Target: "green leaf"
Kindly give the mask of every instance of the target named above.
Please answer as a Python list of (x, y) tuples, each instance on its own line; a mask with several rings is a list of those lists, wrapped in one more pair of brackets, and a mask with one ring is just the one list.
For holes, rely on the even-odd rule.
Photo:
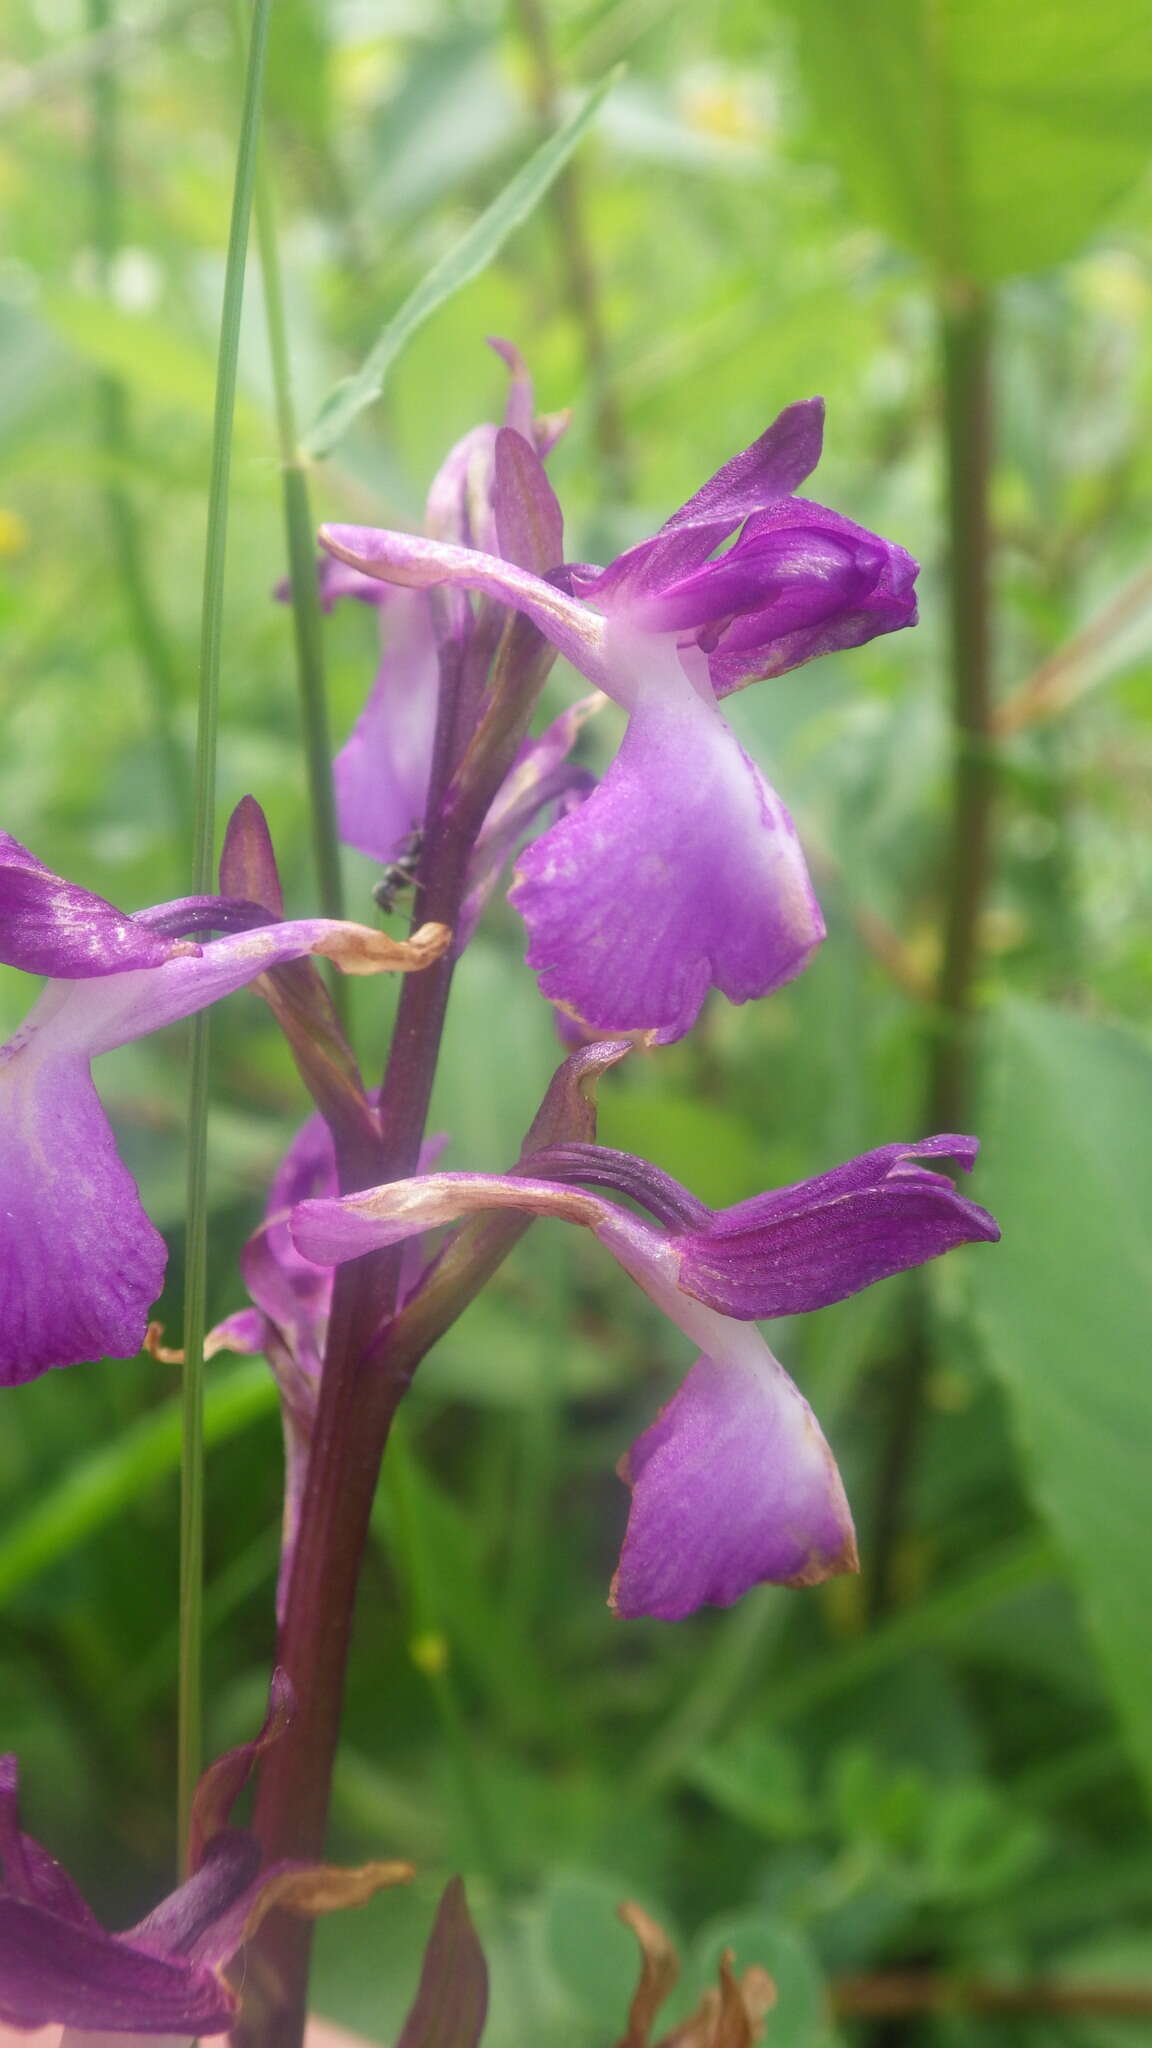
[(1118, 1028), (1030, 1005), (1012, 1004), (995, 1025), (992, 1091), (979, 1193), (1001, 1220), (1004, 1242), (980, 1264), (978, 1309), (993, 1366), (1006, 1388), (1035, 1497), (1063, 1548), (1135, 1758), (1152, 1783), (1152, 1632), (1149, 1628), (1148, 1506), (1152, 1473), (1152, 1374), (1149, 1370), (1149, 1330), (1152, 1325), (1152, 1144), (1152, 1052), (1142, 1040)]
[(326, 398), (302, 443), (304, 452), (316, 458), (329, 455), (356, 418), (381, 395), (388, 369), (414, 334), (437, 309), (488, 266), (513, 230), (529, 216), (563, 167), (593, 119), (617, 75), (613, 71), (587, 97), (579, 108), (533, 155), (461, 239), (426, 275), (383, 329), (358, 372), (338, 384)]
[(1008, 9), (998, 0), (858, 0), (849, 8), (834, 0), (780, 0), (795, 24), (801, 67), (820, 125), (820, 142), (836, 159), (859, 205), (898, 238), (926, 257), (943, 277), (987, 283), (1061, 262), (1076, 252), (1109, 209), (1144, 171), (1152, 106), (1152, 14), (1146, 0), (1051, 0)]
[[(72, 1466), (53, 1489), (0, 1536), (0, 1603), (7, 1599), (122, 1511), (127, 1502), (176, 1470), (181, 1460), (181, 1403), (177, 1396), (86, 1458)], [(251, 1360), (213, 1377), (204, 1402), (204, 1439), (206, 1448), (225, 1440), (277, 1406), (276, 1384), (263, 1360)]]

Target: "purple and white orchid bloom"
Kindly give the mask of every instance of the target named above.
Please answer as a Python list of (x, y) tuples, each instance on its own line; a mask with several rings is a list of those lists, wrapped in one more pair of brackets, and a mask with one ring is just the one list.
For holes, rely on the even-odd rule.
[[(294, 1557), (317, 1407), (334, 1282), (333, 1268), (315, 1265), (297, 1250), (288, 1224), (292, 1210), (305, 1199), (334, 1199), (339, 1187), (336, 1155), (330, 1127), (318, 1112), (308, 1119), (294, 1137), (272, 1180), (264, 1220), (240, 1253), (241, 1272), (252, 1306), (225, 1318), (205, 1339), (206, 1357), (226, 1351), (267, 1358), (280, 1392), (285, 1456), (285, 1487), (277, 1607), (281, 1619)], [(406, 1249), (400, 1280), (399, 1306), (415, 1291), (428, 1259), (417, 1240)], [(435, 1136), (421, 1148), (420, 1172), (429, 1169), (447, 1145), (446, 1136)]]
[(501, 545), (489, 551), (356, 526), (326, 525), (319, 538), (336, 560), (408, 589), (474, 589), (522, 611), (578, 670), (629, 714), (623, 745), (599, 791), (534, 841), (519, 859), (511, 898), (529, 926), (528, 963), (538, 970), (542, 992), (601, 1032), (647, 1030), (673, 1040), (689, 1029), (712, 985), (736, 1003), (768, 994), (801, 971), (825, 931), (790, 815), (719, 714), (718, 700), (748, 683), (916, 622), (915, 563), (906, 551), (794, 492), (820, 459), (823, 403), (815, 399), (790, 406), (751, 447), (731, 460), (650, 539), (628, 550), (605, 569), (559, 566), (546, 578), (517, 566), (516, 525), (529, 482), (538, 505), (550, 488), (519, 436), (500, 433), (495, 448), (493, 496)]
[[(129, 915), (53, 873), (7, 834), (0, 834), (0, 962), (51, 977), (22, 1025), (0, 1052), (0, 1385), (20, 1384), (54, 1367), (105, 1356), (128, 1357), (141, 1349), (149, 1308), (161, 1290), (166, 1262), (165, 1242), (145, 1214), (97, 1095), (89, 1068), (94, 1057), (195, 1013), (271, 969), (310, 954), (325, 955), (350, 974), (423, 967), (442, 954), (451, 934), (433, 925), (403, 944), (367, 927), (324, 919), (269, 923), (260, 907), (227, 897), (185, 898)], [(226, 935), (202, 944), (187, 935), (216, 929)]]
[[(339, 828), (343, 842), (386, 866), (409, 848), (425, 817), (440, 685), (440, 652), (446, 638), (464, 644), (474, 623), (465, 595), (454, 590), (434, 601), (426, 591), (402, 590), (327, 558), (320, 569), (320, 598), (326, 610), (346, 596), (378, 606), (382, 658), (367, 704), (332, 766)], [(494, 455), (500, 428), (486, 422), (469, 431), (451, 450), (430, 486), (425, 515), (426, 532), (433, 539), (496, 553), (500, 547), (493, 501)], [(518, 352), (505, 341), (491, 343), (511, 372), (504, 429), (518, 434), (540, 459), (548, 454), (566, 425), (566, 416), (534, 417), (532, 381)], [(554, 797), (545, 791), (521, 828), (521, 833)]]
[[(679, 1619), (705, 1604), (729, 1606), (757, 1582), (806, 1585), (857, 1566), (851, 1516), (834, 1459), (809, 1406), (754, 1326), (755, 1320), (816, 1310), (969, 1241), (998, 1239), (995, 1220), (923, 1161), (949, 1158), (968, 1170), (979, 1147), (969, 1136), (937, 1136), (913, 1145), (891, 1144), (806, 1182), (713, 1213), (654, 1165), (610, 1149), (584, 1144), (548, 1147), (526, 1159), (516, 1175), (435, 1173), (334, 1200), (307, 1200), (293, 1213), (292, 1228), (297, 1248), (316, 1263), (337, 1263), (483, 1209), (511, 1208), (586, 1226), (701, 1353), (676, 1395), (632, 1448), (619, 1469), (632, 1490), (630, 1518), (611, 1598), (621, 1616)], [(589, 1183), (644, 1206), (652, 1221), (585, 1189)]]
[(291, 1714), (291, 1691), (282, 1673), (275, 1674), (268, 1717), (257, 1739), (222, 1756), (201, 1778), (192, 1809), (191, 1877), (137, 1925), (120, 1934), (105, 1932), (69, 1875), (20, 1825), (15, 1757), (0, 1757), (0, 2023), (26, 2029), (63, 2024), (62, 2048), (92, 2048), (104, 2035), (154, 2044), (159, 2035), (175, 2044), (224, 2031), (235, 2023), (241, 2002), (221, 1974), (273, 1906), (310, 1915), (362, 1903), (386, 1886), (404, 1882), (414, 1873), (407, 1863), (376, 1863), (348, 1870), (284, 1860), (264, 1869), (255, 1836), (229, 1825), (230, 1812), (259, 1755), (281, 1734)]

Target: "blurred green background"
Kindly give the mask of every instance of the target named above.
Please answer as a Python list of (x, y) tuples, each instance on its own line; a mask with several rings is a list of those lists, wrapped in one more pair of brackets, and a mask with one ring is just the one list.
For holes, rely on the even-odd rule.
[[(304, 418), (587, 85), (626, 64), (568, 178), (420, 334), (313, 485), (317, 516), (418, 525), (426, 484), (451, 440), (503, 406), (503, 372), (482, 338), (510, 335), (530, 359), (542, 408), (575, 407), (552, 467), (575, 559), (604, 559), (652, 527), (793, 398), (826, 394), (829, 440), (813, 494), (908, 546), (923, 562), (921, 627), (746, 692), (731, 715), (797, 815), (820, 877), (831, 937), (807, 976), (767, 1005), (711, 1008), (692, 1039), (609, 1078), (600, 1131), (726, 1203), (927, 1127), (949, 831), (948, 574), (941, 326), (975, 309), (989, 322), (991, 675), (1000, 721), (975, 747), (996, 799), (970, 995), (980, 1022), (963, 1086), (965, 1122), (986, 1144), (973, 1191), (1000, 1214), (1005, 1241), (769, 1334), (825, 1422), (857, 1512), (866, 1576), (801, 1595), (768, 1591), (677, 1627), (613, 1622), (603, 1603), (627, 1508), (612, 1465), (674, 1385), (684, 1350), (592, 1245), (540, 1225), (420, 1374), (382, 1493), (363, 1595), (335, 1815), (341, 1855), (411, 1854), (420, 1880), (321, 1933), (317, 2006), (385, 2041), (407, 2005), (438, 1884), (464, 1870), (498, 1978), (490, 2044), (608, 2044), (621, 2029), (634, 1960), (613, 1903), (637, 1897), (683, 1942), (689, 1992), (725, 1937), (779, 1977), (773, 2048), (846, 2041), (935, 2045), (1152, 2042), (1152, 2018), (1093, 2013), (1093, 1990), (1152, 1994), (1152, 1484), (1152, 1046), (1152, 878), (1151, 11), (1145, 0), (762, 0), (485, 4), (485, 0), (275, 0), (267, 132)], [(1, 72), (0, 439), (1, 823), (45, 860), (129, 908), (183, 893), (214, 353), (239, 96), (230, 15), (210, 1), (9, 0)], [(28, 1816), (113, 1925), (141, 1913), (172, 1869), (177, 1453), (174, 1372), (144, 1359), (75, 1369), (5, 1396), (0, 1434), (0, 1738), (23, 1757)], [(220, 803), (254, 791), (271, 815), (294, 912), (313, 906), (289, 616), (269, 596), (285, 565), (266, 347), (254, 260), (245, 322), (227, 601)], [(210, 1745), (240, 1740), (258, 1718), (270, 1658), (280, 1456), (273, 1392), (261, 1363), (211, 1367), (208, 1638)], [(512, 912), (496, 909), (460, 970), (435, 1114), (458, 1168), (510, 1163), (557, 1055)], [(214, 1021), (212, 1315), (242, 1304), (236, 1254), (304, 1101), (262, 1006), (241, 994)], [(163, 1320), (179, 1329), (185, 1042), (178, 1029), (102, 1061), (101, 1088), (173, 1258)], [(326, 627), (335, 732), (344, 737), (374, 673), (374, 618), (348, 605)], [(851, 2019), (847, 1982), (915, 1969), (960, 1985), (911, 2018)], [(1055, 1987), (1064, 2010), (966, 2011), (963, 1986)], [(379, 1066), (388, 998), (372, 983), (353, 992), (364, 1070)], [(30, 998), (24, 978), (2, 972), (0, 1021), (11, 1030)], [(371, 916), (369, 867), (348, 860), (351, 914)], [(952, 406), (962, 460), (975, 426)]]

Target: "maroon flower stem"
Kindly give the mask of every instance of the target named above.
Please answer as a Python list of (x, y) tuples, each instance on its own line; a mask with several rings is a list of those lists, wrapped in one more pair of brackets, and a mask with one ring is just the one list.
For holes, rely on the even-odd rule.
[[(992, 863), (992, 834), (996, 771), (992, 686), (989, 489), (993, 456), (991, 304), (987, 295), (967, 285), (947, 292), (941, 314), (941, 352), (946, 460), (947, 518), (950, 543), (949, 607), (952, 779), (942, 955), (928, 1063), (923, 1121), (925, 1131), (966, 1130), (971, 1110), (974, 1020), (981, 955), (981, 927)], [(871, 1610), (878, 1615), (891, 1603), (895, 1565), (906, 1519), (906, 1497), (921, 1433), (924, 1388), (933, 1355), (924, 1282), (913, 1280), (904, 1350), (896, 1360), (891, 1381), (891, 1405), (878, 1473), (872, 1537)]]
[[(322, 1858), (358, 1584), (378, 1477), (390, 1425), (417, 1364), (446, 1321), (416, 1344), (373, 1343), (396, 1309), (403, 1247), (396, 1246), (353, 1262), (338, 1270), (297, 1544), (277, 1656), (296, 1692), (297, 1711), (285, 1737), (269, 1751), (261, 1770), (254, 1821), (266, 1858)], [(533, 695), (523, 692), (518, 716), (499, 715), (482, 724), (458, 777), (452, 757), (459, 669), (450, 648), (443, 669), (429, 814), (433, 819), (419, 864), (413, 919), (458, 924), (474, 839), (531, 715)], [(363, 1161), (340, 1160), (342, 1191), (406, 1176), (416, 1170), (436, 1069), (454, 965), (452, 953), (404, 982), (380, 1099), (381, 1147), (372, 1177), (365, 1179)], [(249, 1958), (250, 2000), (242, 2034), (254, 2048), (300, 2048), (306, 2015), (312, 1927), (305, 1919), (273, 1913), (262, 1928)], [(517, 625), (509, 631), (504, 648), (532, 657), (536, 650)], [(463, 1291), (447, 1322), (461, 1312)]]

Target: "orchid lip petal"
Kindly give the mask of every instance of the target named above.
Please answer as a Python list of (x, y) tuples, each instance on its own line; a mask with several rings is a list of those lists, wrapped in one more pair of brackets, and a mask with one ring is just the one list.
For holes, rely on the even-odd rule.
[(653, 1030), (674, 1039), (688, 1031), (713, 985), (737, 1004), (770, 993), (802, 970), (825, 931), (792, 820), (784, 806), (712, 706), (698, 695), (668, 642), (653, 641), (632, 650), (639, 693), (619, 754), (598, 790), (530, 845), (518, 860), (509, 900), (529, 925), (528, 964), (537, 970), (542, 993), (602, 1032)]
[(758, 1583), (804, 1586), (858, 1567), (852, 1521), (834, 1460), (808, 1405), (755, 1331), (717, 1316), (710, 1349), (697, 1361), (676, 1394), (622, 1462), (621, 1475), (632, 1490), (631, 1513), (611, 1596), (611, 1605), (623, 1618), (683, 1619), (703, 1605), (729, 1606)]

